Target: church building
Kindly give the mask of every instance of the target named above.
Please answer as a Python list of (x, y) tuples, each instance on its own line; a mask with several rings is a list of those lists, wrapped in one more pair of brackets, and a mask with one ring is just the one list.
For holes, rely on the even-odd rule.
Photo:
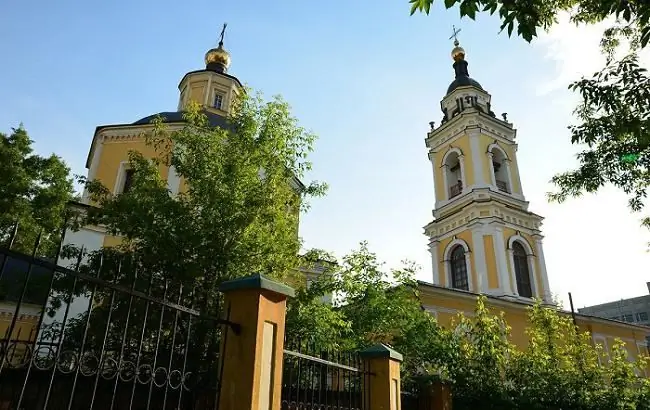
[[(464, 50), (456, 39), (451, 53), (455, 76), (441, 102), (443, 117), (438, 127), (433, 121), (425, 140), (434, 181), (435, 201), (432, 220), (423, 228), (429, 242), (432, 265), (432, 281), (419, 283), (422, 305), (444, 326), (452, 326), (457, 313), (472, 316), (478, 294), (486, 294), (488, 306), (495, 312), (503, 311), (512, 330), (512, 341), (523, 348), (528, 343), (525, 334), (527, 309), (537, 299), (548, 305), (554, 304), (545, 264), (542, 231), (542, 217), (530, 211), (522, 187), (517, 158), (518, 141), (515, 128), (504, 113), (499, 119), (493, 110), (491, 96), (479, 82), (470, 77)], [(648, 353), (647, 338), (650, 334), (650, 328), (576, 313), (576, 325), (592, 334), (593, 340), (607, 349), (616, 337), (626, 342), (631, 360), (641, 353)]]
[[(525, 334), (527, 308), (538, 299), (549, 305), (553, 305), (543, 249), (542, 217), (530, 211), (525, 198), (518, 167), (516, 130), (504, 114), (499, 118), (494, 112), (490, 95), (480, 83), (470, 77), (464, 49), (456, 41), (452, 55), (455, 76), (441, 102), (443, 117), (438, 127), (433, 121), (425, 140), (435, 186), (435, 201), (432, 220), (424, 228), (429, 243), (432, 265), (432, 282), (419, 282), (422, 306), (444, 326), (450, 326), (459, 311), (471, 317), (479, 294), (488, 295), (488, 306), (496, 312), (503, 311), (512, 329), (512, 341), (523, 348), (527, 342)], [(232, 58), (223, 46), (223, 37), (218, 46), (205, 53), (205, 68), (185, 74), (179, 84), (179, 97), (176, 111), (161, 112), (129, 123), (98, 126), (95, 130), (87, 159), (88, 179), (97, 180), (117, 194), (127, 191), (131, 184), (132, 173), (129, 169), (128, 153), (134, 149), (146, 156), (155, 156), (154, 148), (146, 143), (144, 136), (153, 126), (150, 121), (161, 115), (171, 131), (184, 126), (183, 110), (191, 100), (202, 105), (211, 125), (224, 127), (233, 99), (244, 90), (239, 79), (227, 72)], [(618, 337), (626, 342), (631, 359), (648, 350), (646, 338), (650, 333), (650, 328), (576, 313), (577, 326), (592, 333), (594, 342), (600, 343), (606, 348)], [(66, 234), (65, 244), (83, 245), (87, 252), (119, 244), (120, 238), (107, 235), (101, 226), (87, 226)], [(171, 196), (184, 191), (184, 183), (172, 167), (160, 168), (160, 176), (166, 180)], [(304, 271), (307, 283), (318, 275), (322, 269), (314, 267)], [(92, 204), (85, 192), (78, 206), (81, 211)], [(304, 185), (295, 177), (290, 183), (299, 191)]]

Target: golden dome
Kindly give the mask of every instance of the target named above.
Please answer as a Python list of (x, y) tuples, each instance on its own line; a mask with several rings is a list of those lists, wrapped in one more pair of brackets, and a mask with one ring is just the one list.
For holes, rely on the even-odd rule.
[(465, 55), (465, 50), (461, 47), (459, 46), (459, 42), (455, 40), (454, 44), (455, 46), (452, 50), (451, 55), (454, 61), (456, 61), (464, 59)]
[(222, 67), (224, 71), (230, 66), (231, 60), (230, 54), (223, 48), (223, 44), (221, 41), (217, 48), (213, 48), (207, 51), (205, 55), (205, 60), (206, 66)]

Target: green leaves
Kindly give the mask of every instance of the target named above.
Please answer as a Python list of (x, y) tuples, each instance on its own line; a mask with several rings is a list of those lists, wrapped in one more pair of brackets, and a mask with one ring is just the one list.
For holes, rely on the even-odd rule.
[(10, 135), (0, 134), (0, 240), (4, 239), (15, 222), (19, 221), (19, 227), (16, 248), (30, 252), (38, 233), (42, 230), (44, 243), (41, 248), (47, 253), (54, 248), (66, 215), (66, 205), (73, 195), (73, 183), (69, 169), (62, 159), (54, 155), (44, 157), (33, 153), (32, 142), (23, 126), (12, 130)]
[[(423, 12), (429, 15), (431, 4), (432, 6), (433, 0), (408, 0), (411, 5), (410, 15), (413, 15), (416, 11)], [(444, 1), (448, 1), (450, 0), (446, 0)]]
[(568, 197), (578, 196), (583, 192), (595, 192), (606, 184), (611, 184), (621, 189), (629, 195), (629, 207), (635, 212), (643, 209), (648, 187), (650, 183), (650, 117), (650, 80), (645, 69), (641, 67), (635, 54), (631, 54), (618, 61), (610, 61), (602, 71), (596, 73), (590, 78), (584, 78), (570, 85), (570, 89), (578, 92), (582, 98), (582, 103), (575, 112), (580, 123), (570, 127), (573, 144), (585, 144), (586, 148), (578, 156), (579, 168), (555, 176), (552, 181), (557, 186), (558, 191), (549, 195), (550, 200), (562, 201)]

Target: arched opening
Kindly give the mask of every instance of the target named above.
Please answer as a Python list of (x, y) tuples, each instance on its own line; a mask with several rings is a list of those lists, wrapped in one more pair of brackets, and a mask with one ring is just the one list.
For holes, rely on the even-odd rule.
[(521, 243), (517, 241), (512, 243), (513, 260), (518, 294), (524, 297), (531, 298), (533, 297), (532, 284), (527, 252)]
[(446, 157), (444, 163), (446, 174), (445, 176), (448, 189), (448, 197), (450, 199), (461, 194), (463, 187), (463, 179), (461, 163), (459, 153), (454, 151), (449, 153)]
[(450, 258), (450, 269), (451, 287), (456, 289), (469, 290), (469, 286), (468, 273), (466, 261), (466, 251), (462, 245), (456, 245), (454, 249), (451, 251)]
[(511, 193), (510, 180), (508, 173), (509, 172), (508, 167), (506, 164), (507, 158), (502, 150), (494, 145), (490, 151), (492, 160), (492, 170), (494, 177), (493, 181), (499, 191)]

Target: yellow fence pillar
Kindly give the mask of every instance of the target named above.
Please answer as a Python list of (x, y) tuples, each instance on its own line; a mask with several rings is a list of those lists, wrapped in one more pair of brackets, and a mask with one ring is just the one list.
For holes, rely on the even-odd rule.
[(225, 295), (225, 310), (229, 313), (228, 320), (240, 325), (236, 332), (227, 328), (222, 336), (222, 369), (221, 388), (219, 396), (219, 410), (280, 410), (285, 319), (287, 297), (294, 297), (294, 290), (287, 286), (271, 280), (263, 275), (257, 274), (251, 276), (226, 282), (221, 285), (220, 289)]
[(400, 364), (403, 360), (403, 356), (399, 353), (384, 344), (378, 344), (359, 353), (365, 364), (365, 368), (369, 373), (364, 379), (364, 410), (400, 410), (401, 406)]

